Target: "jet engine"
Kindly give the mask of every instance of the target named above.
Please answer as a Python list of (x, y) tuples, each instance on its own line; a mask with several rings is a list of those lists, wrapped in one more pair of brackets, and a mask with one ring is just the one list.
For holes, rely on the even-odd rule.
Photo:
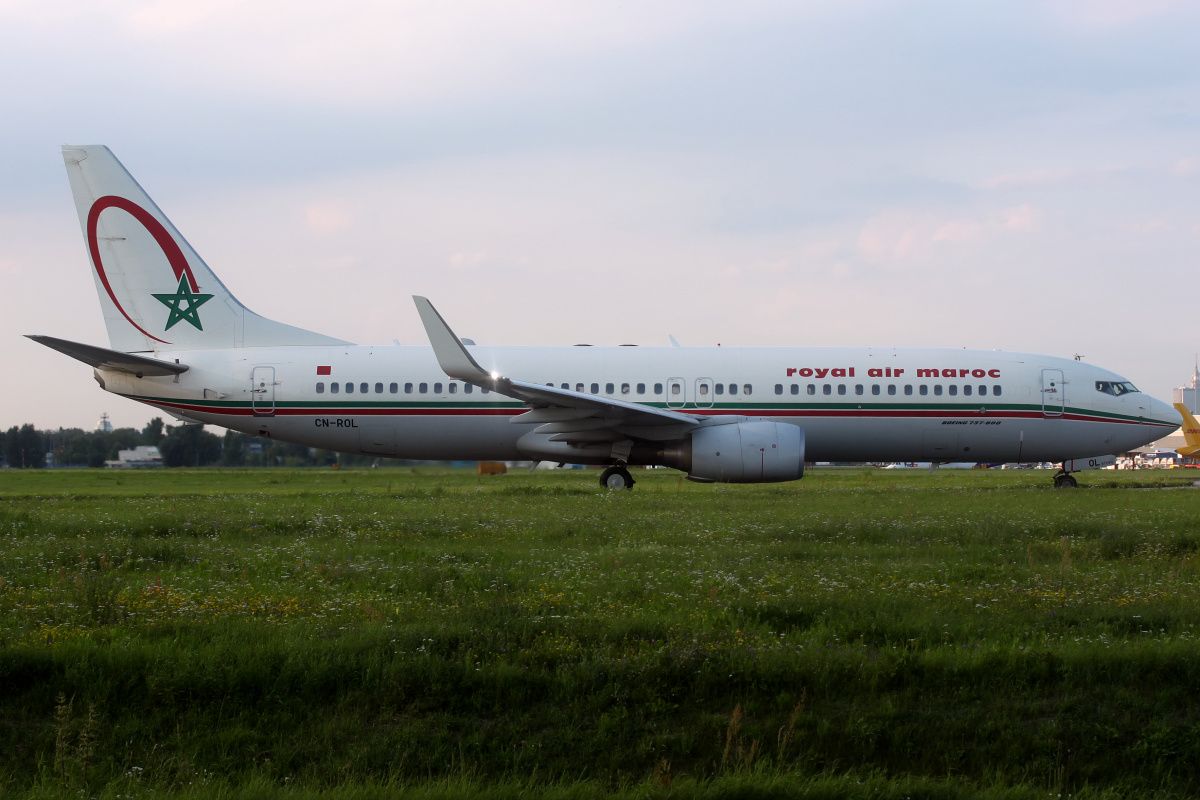
[(697, 480), (736, 483), (780, 482), (800, 479), (803, 475), (805, 456), (804, 430), (794, 425), (764, 421), (749, 421), (698, 428), (688, 439), (664, 449), (660, 456), (662, 464), (689, 472), (689, 477)]

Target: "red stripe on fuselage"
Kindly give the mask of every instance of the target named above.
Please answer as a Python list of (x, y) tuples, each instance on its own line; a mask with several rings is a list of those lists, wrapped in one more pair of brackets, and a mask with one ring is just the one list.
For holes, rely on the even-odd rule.
[[(1151, 421), (1124, 420), (1080, 414), (1064, 414), (1047, 418), (1037, 411), (989, 411), (985, 413), (962, 410), (898, 409), (765, 409), (735, 410), (721, 409), (671, 409), (683, 413), (699, 416), (729, 415), (753, 417), (832, 418), (871, 418), (956, 419), (994, 418), (1005, 419), (1058, 419), (1131, 425), (1146, 424), (1172, 428), (1171, 424)], [(276, 408), (273, 414), (261, 414), (248, 407), (219, 408), (164, 401), (139, 400), (150, 405), (194, 413), (241, 417), (292, 416), (394, 416), (398, 417), (421, 416), (493, 417), (510, 416), (525, 412), (526, 408), (441, 408), (437, 407), (397, 408)]]

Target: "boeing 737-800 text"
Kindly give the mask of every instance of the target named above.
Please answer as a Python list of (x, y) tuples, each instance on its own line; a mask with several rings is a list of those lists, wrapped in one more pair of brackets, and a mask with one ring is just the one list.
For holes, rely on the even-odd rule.
[[(411, 459), (496, 460), (525, 459), (603, 465), (602, 486), (632, 487), (628, 465), (667, 465), (698, 481), (767, 482), (800, 479), (807, 461), (1062, 461), (1125, 451), (1163, 437), (1181, 424), (1173, 408), (1138, 391), (1123, 377), (1092, 365), (1050, 356), (994, 351), (937, 349), (769, 347), (485, 347), (458, 338), (426, 298), (414, 298), (432, 346), (362, 346), (262, 318), (240, 304), (105, 146), (66, 146), (63, 153), (110, 341), (108, 349), (39, 335), (33, 339), (90, 365), (103, 389), (157, 408), (183, 421), (217, 425), (250, 434), (332, 450)], [(1075, 484), (1065, 470), (1056, 477), (1056, 485)]]

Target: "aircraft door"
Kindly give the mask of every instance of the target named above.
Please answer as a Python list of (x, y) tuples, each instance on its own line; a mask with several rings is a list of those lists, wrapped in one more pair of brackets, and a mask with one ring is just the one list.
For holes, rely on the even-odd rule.
[(251, 403), (253, 414), (257, 416), (273, 416), (275, 412), (275, 368), (268, 366), (253, 367), (252, 374)]
[(682, 408), (686, 402), (685, 381), (681, 378), (668, 378), (666, 388), (666, 406), (669, 408)]
[(709, 378), (701, 378), (696, 380), (695, 385), (695, 392), (694, 403), (697, 408), (711, 408), (713, 405), (713, 381)]
[(1043, 369), (1042, 374), (1042, 394), (1043, 416), (1048, 417), (1060, 417), (1064, 414), (1065, 402), (1065, 390), (1062, 370), (1052, 369)]

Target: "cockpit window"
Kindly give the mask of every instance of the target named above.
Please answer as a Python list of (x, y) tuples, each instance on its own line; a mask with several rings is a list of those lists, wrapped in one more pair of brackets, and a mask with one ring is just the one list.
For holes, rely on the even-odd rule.
[(1139, 391), (1131, 382), (1097, 381), (1095, 385), (1097, 391), (1114, 396), (1119, 396), (1129, 393), (1136, 393)]

